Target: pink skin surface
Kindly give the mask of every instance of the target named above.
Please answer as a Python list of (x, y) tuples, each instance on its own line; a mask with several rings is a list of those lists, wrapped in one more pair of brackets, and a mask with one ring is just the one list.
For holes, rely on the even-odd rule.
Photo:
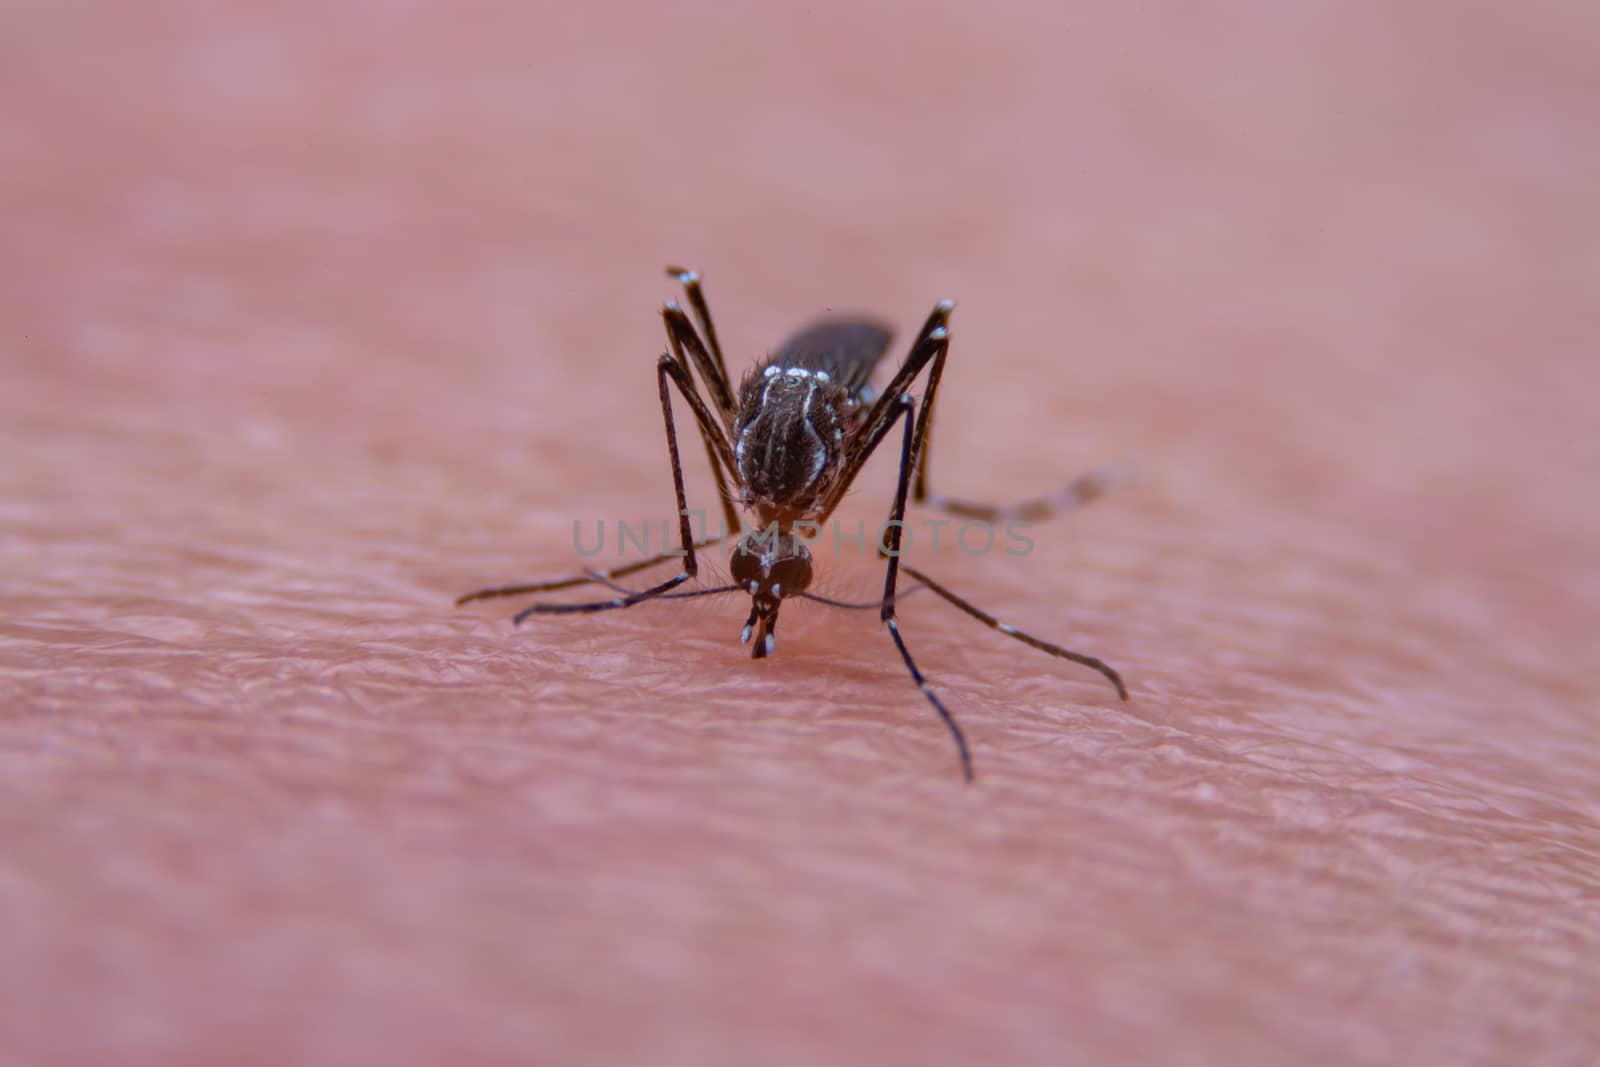
[[(1600, 598), (1595, 279), (1600, 22), (1588, 7), (1423, 3), (887, 8), (634, 5), (607, 15), (515, 4), (393, 5), (30, 5), (0, 33), (0, 271), (0, 603), (0, 1063), (1573, 1064), (1593, 1062), (1600, 1033), (1600, 742), (1594, 648)], [(1132, 699), (917, 594), (902, 606), (906, 638), (970, 735), (979, 780), (963, 786), (950, 743), (871, 614), (786, 605), (776, 658), (755, 664), (736, 640), (747, 598), (508, 625), (512, 603), (453, 608), (461, 591), (575, 569), (571, 522), (670, 516), (672, 501), (653, 375), (669, 261), (700, 268), (736, 375), (821, 309), (869, 309), (900, 324), (894, 360), (936, 298), (960, 301), (932, 453), (936, 490), (1013, 501), (1108, 461), (1133, 460), (1139, 479), (1086, 510), (1035, 529), (1029, 557), (911, 554), (1002, 619), (1116, 664)], [(821, 591), (870, 598), (879, 567), (822, 554)], [(881, 520), (894, 476), (888, 451), (865, 474), (845, 517)], [(691, 504), (713, 507), (704, 455), (680, 404)]]

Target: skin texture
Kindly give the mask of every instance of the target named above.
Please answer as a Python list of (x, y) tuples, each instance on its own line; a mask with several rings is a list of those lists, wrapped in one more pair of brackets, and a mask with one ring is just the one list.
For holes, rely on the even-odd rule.
[[(868, 1063), (1587, 1063), (1600, 1039), (1600, 739), (1597, 710), (1596, 188), (1600, 31), (1591, 5), (1417, 4), (859, 10), (836, 4), (744, 14), (643, 5), (606, 16), (517, 5), (383, 6), (29, 5), (0, 36), (4, 387), (0, 394), (0, 1063)], [(1030, 557), (910, 554), (1001, 618), (1119, 666), (1132, 700), (917, 593), (901, 608), (907, 640), (969, 732), (979, 780), (963, 786), (949, 741), (871, 614), (786, 605), (777, 657), (755, 664), (735, 641), (749, 602), (735, 598), (509, 626), (510, 605), (450, 606), (472, 587), (571, 571), (573, 521), (670, 515), (671, 488), (653, 380), (669, 261), (701, 269), (735, 377), (821, 309), (868, 309), (899, 324), (895, 356), (938, 297), (960, 301), (932, 449), (935, 490), (1006, 501), (1045, 491), (1102, 462), (1133, 460), (1139, 479), (1082, 512), (1035, 529)], [(869, 598), (881, 577), (869, 558), (820, 559), (819, 591)], [(882, 518), (893, 484), (888, 452), (866, 474), (846, 517)], [(702, 450), (680, 405), (691, 500), (713, 508)]]

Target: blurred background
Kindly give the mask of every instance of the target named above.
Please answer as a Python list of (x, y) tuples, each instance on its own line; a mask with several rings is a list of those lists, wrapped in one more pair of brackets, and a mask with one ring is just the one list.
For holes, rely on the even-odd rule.
[[(538, 508), (594, 486), (587, 469), (558, 461), (577, 447), (655, 454), (659, 437), (650, 378), (668, 261), (701, 269), (735, 368), (753, 362), (797, 323), (825, 306), (871, 309), (911, 329), (940, 296), (960, 301), (940, 460), (956, 483), (1001, 468), (1033, 492), (1087, 465), (1126, 457), (1215, 506), (1265, 496), (1319, 521), (1403, 504), (1425, 486), (1436, 507), (1394, 529), (1478, 571), (1574, 545), (1594, 531), (1566, 527), (1574, 478), (1596, 470), (1596, 445), (1576, 396), (1589, 381), (1579, 330), (1593, 268), (1595, 141), (1586, 135), (1594, 18), (1582, 5), (1328, 4), (775, 6), (624, 5), (601, 12), (566, 5), (293, 5), (251, 13), (167, 2), (138, 8), (73, 3), (13, 12), (5, 39), (7, 318), (24, 341), (11, 350), (51, 393), (12, 392), (13, 426), (76, 408), (97, 426), (216, 422), (199, 463), (226, 463), (233, 448), (312, 441), (328, 463), (340, 434), (383, 440), (391, 460), (458, 461), (520, 508)], [(1517, 517), (1516, 543), (1441, 544), (1489, 510)], [(606, 470), (620, 502), (663, 482), (656, 467), (630, 461)], [(440, 509), (496, 507), (479, 491), (427, 494)], [(436, 467), (417, 474), (448, 483), (465, 471)]]

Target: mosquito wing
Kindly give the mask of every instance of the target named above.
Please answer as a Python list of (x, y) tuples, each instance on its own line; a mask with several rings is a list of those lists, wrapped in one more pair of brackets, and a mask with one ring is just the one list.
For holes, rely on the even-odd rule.
[(787, 339), (768, 362), (786, 367), (798, 367), (826, 372), (831, 380), (847, 389), (852, 399), (861, 399), (876, 365), (887, 351), (892, 337), (892, 331), (881, 323), (868, 319), (819, 319)]

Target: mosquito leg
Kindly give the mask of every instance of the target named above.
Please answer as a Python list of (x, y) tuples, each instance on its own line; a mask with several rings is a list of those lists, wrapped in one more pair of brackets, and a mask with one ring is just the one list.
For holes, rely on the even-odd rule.
[[(938, 391), (948, 351), (948, 345), (930, 352), (931, 361), (917, 425), (915, 449), (915, 477), (912, 494), (913, 502), (930, 506), (959, 517), (989, 522), (1020, 521), (1043, 521), (1083, 505), (1130, 479), (1131, 471), (1124, 466), (1106, 466), (1080, 476), (1053, 493), (1009, 505), (999, 505), (969, 501), (929, 492), (927, 473), (931, 440), (931, 428)], [(953, 304), (947, 300), (937, 304), (919, 336), (919, 343), (936, 329), (947, 324)], [(913, 358), (907, 359), (906, 370), (912, 370), (916, 349), (914, 345)]]
[(659, 370), (671, 378), (678, 387), (680, 393), (689, 404), (708, 446), (726, 471), (733, 472), (738, 470), (733, 449), (724, 428), (718, 423), (718, 418), (700, 395), (693, 378), (682, 361), (664, 353), (658, 361)]
[[(686, 536), (684, 549), (664, 551), (653, 557), (601, 572), (609, 578), (625, 577), (670, 558), (685, 556), (692, 560), (694, 551), (738, 534), (740, 527), (738, 516), (725, 486), (723, 470), (735, 470), (733, 451), (715, 417), (707, 407), (684, 366), (665, 354), (658, 360), (658, 384), (663, 400), (663, 410), (672, 457), (682, 531), (687, 531), (688, 525), (675, 430), (664, 378), (670, 377), (691, 407), (705, 445), (724, 511), (724, 528), (721, 534), (690, 543)], [(562, 590), (590, 583), (594, 579), (584, 575), (537, 582), (483, 588), (456, 599), (457, 606), (479, 600)]]
[(1004, 623), (948, 589), (917, 568), (907, 564), (903, 570), (937, 595), (962, 611), (992, 628), (1029, 646), (1054, 656), (1072, 661), (1097, 671), (1113, 685), (1120, 699), (1128, 700), (1127, 690), (1118, 672), (1100, 659), (1044, 641)]
[[(1108, 465), (1093, 470), (1074, 479), (1053, 493), (1008, 505), (1000, 505), (970, 501), (929, 492), (921, 482), (921, 495), (915, 498), (916, 502), (958, 517), (996, 524), (1009, 521), (1028, 522), (1044, 521), (1087, 504), (1131, 479), (1131, 469), (1125, 465)], [(922, 456), (925, 462), (927, 441)], [(919, 481), (924, 471), (919, 467)]]
[(733, 407), (731, 385), (722, 351), (712, 321), (708, 305), (701, 288), (699, 275), (695, 271), (679, 267), (670, 266), (665, 269), (668, 275), (675, 278), (683, 285), (686, 297), (703, 331), (721, 384), (720, 393), (727, 398), (730, 415)]
[(585, 571), (586, 575), (592, 582), (612, 591), (626, 595), (631, 595), (638, 590), (624, 586), (617, 582), (611, 580), (609, 576), (601, 572)]
[(953, 715), (933, 691), (930, 684), (917, 666), (900, 632), (895, 611), (896, 587), (899, 570), (899, 554), (909, 485), (914, 463), (913, 451), (915, 402), (910, 396), (902, 394), (896, 401), (896, 415), (905, 421), (897, 490), (889, 525), (889, 545), (879, 545), (888, 558), (881, 616), (913, 680), (944, 722), (956, 744), (964, 777), (970, 783), (974, 777), (969, 749), (963, 732)]
[(705, 381), (711, 402), (726, 423), (731, 423), (735, 407), (735, 402), (731, 385), (724, 372), (708, 353), (696, 330), (683, 310), (675, 301), (666, 301), (661, 312), (674, 355), (683, 365), (696, 367)]
[[(837, 507), (872, 454), (902, 414), (909, 420), (908, 433), (913, 433), (912, 460), (907, 469), (908, 484), (915, 461), (915, 436), (910, 423), (922, 424), (905, 408), (912, 398), (902, 392), (894, 397), (882, 396), (868, 414), (861, 430), (845, 459), (843, 470), (819, 510), (818, 523), (825, 523)], [(949, 340), (947, 327), (939, 325), (924, 332), (891, 384), (900, 388), (910, 383), (920, 369), (930, 362), (940, 366)], [(935, 309), (931, 322), (948, 313), (953, 304), (944, 300)]]
[[(580, 575), (528, 583), (484, 588), (457, 598), (454, 604), (461, 606), (474, 601), (556, 591), (592, 583), (607, 585), (610, 579), (623, 578), (656, 565), (668, 559), (681, 557), (682, 549), (671, 549), (645, 559), (639, 560), (617, 567), (599, 571), (588, 571)], [(703, 549), (725, 539), (720, 535), (701, 539), (695, 542), (696, 550)]]
[[(692, 325), (680, 307), (670, 301), (661, 312), (672, 351), (680, 367), (687, 367), (691, 360), (706, 381), (712, 404), (721, 420), (721, 428), (697, 418), (710, 462), (726, 529), (737, 533), (740, 524), (733, 497), (729, 492), (714, 438), (721, 438), (722, 428), (732, 426), (734, 414), (734, 401), (725, 374), (712, 364)], [(731, 467), (726, 474), (733, 477), (734, 471)]]
[[(955, 307), (953, 300), (941, 300), (936, 305), (913, 342), (905, 361), (895, 374), (867, 415), (863, 425), (869, 428), (881, 422), (887, 422), (895, 416), (894, 408), (899, 396), (908, 390), (914, 380), (930, 362), (942, 365), (943, 352), (948, 348), (948, 320)], [(937, 380), (933, 379), (923, 402), (922, 423), (926, 422), (928, 401), (937, 393)]]
[(513, 622), (519, 624), (533, 614), (587, 613), (628, 607), (668, 592), (697, 574), (696, 543), (691, 533), (681, 461), (668, 384), (676, 384), (697, 413), (705, 408), (686, 372), (671, 355), (663, 353), (657, 364), (658, 389), (668, 446), (678, 511), (682, 566), (678, 574), (647, 589), (608, 600), (566, 604), (537, 603), (513, 616)]
[[(925, 497), (925, 475), (932, 420), (943, 369), (949, 349), (948, 342), (933, 353), (928, 379), (922, 399), (914, 443), (915, 463), (915, 476), (912, 499), (920, 503)], [(955, 307), (953, 301), (942, 300), (935, 305), (919, 334), (919, 342), (937, 329), (944, 328), (947, 334), (949, 317)]]

